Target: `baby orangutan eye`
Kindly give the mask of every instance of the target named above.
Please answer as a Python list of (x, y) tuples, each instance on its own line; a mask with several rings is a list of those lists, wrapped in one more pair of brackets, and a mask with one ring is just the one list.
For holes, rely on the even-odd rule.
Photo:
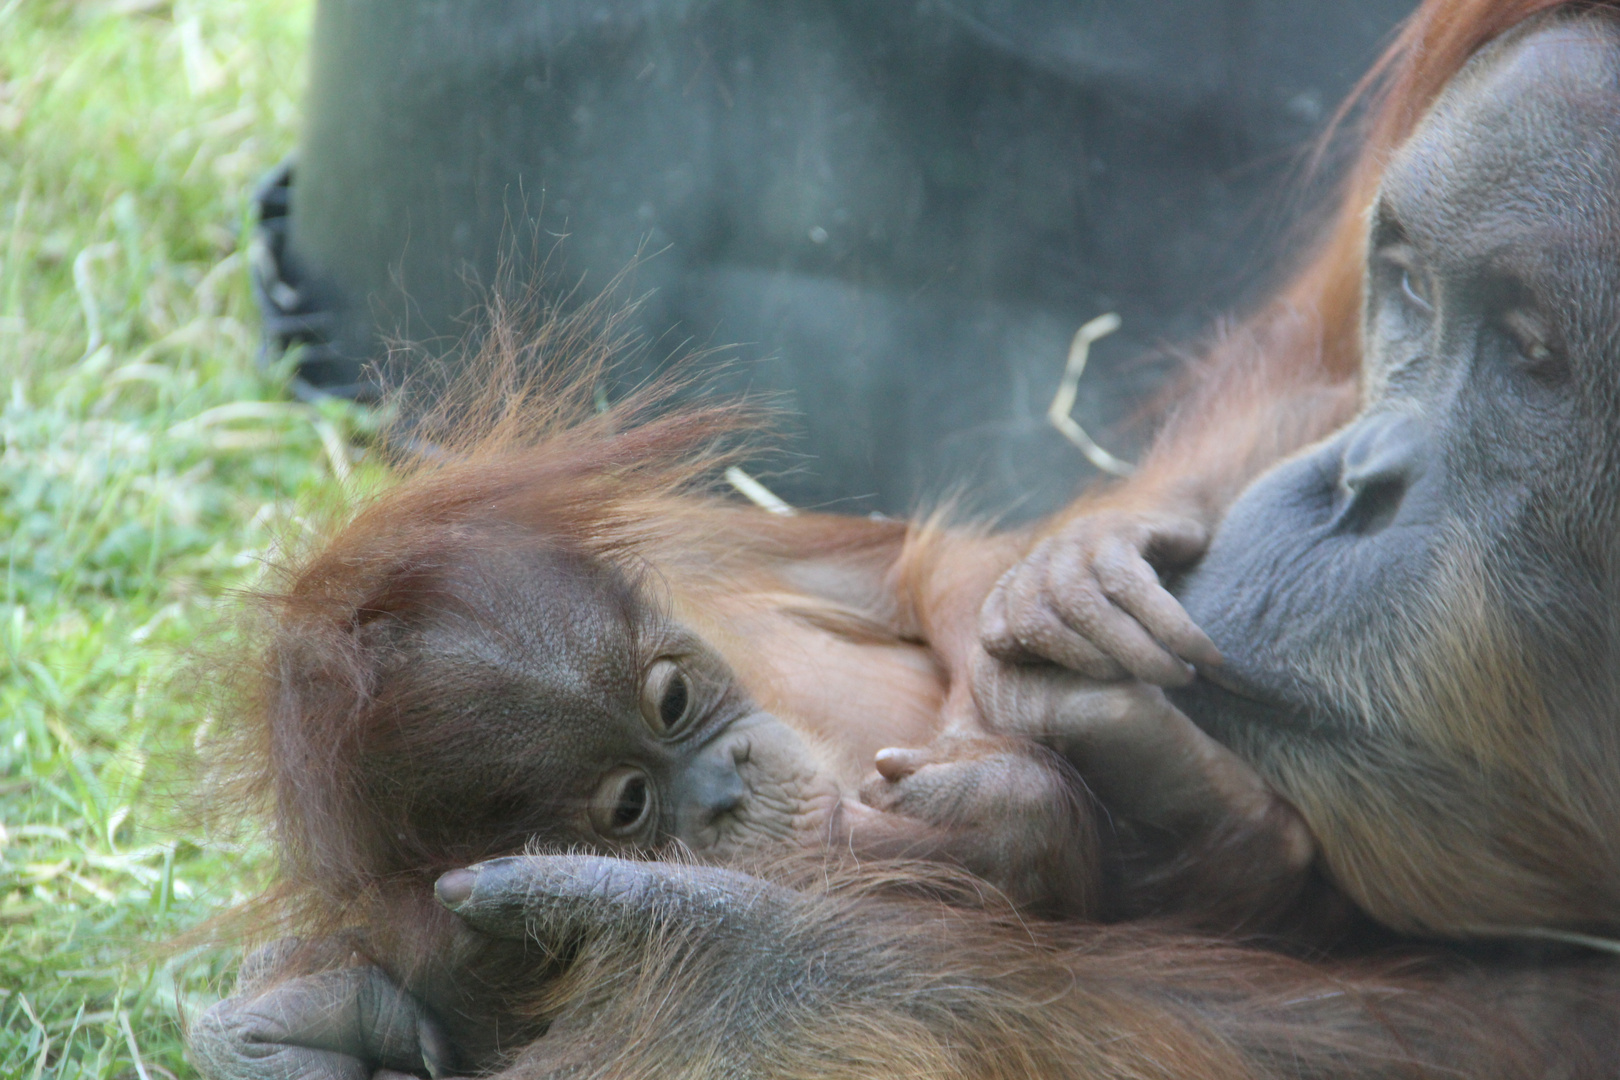
[(685, 725), (694, 709), (694, 696), (690, 679), (677, 663), (667, 658), (654, 662), (648, 670), (641, 693), (641, 710), (645, 721), (652, 732), (661, 737), (674, 736)]
[(591, 802), (590, 813), (592, 828), (604, 838), (620, 840), (637, 839), (648, 830), (654, 817), (654, 795), (650, 779), (639, 769), (624, 767), (610, 773), (603, 780)]

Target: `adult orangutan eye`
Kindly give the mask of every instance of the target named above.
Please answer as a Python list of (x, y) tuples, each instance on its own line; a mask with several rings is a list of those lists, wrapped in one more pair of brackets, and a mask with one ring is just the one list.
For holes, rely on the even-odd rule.
[(620, 840), (636, 838), (648, 831), (654, 816), (655, 803), (654, 792), (650, 779), (639, 769), (623, 767), (608, 774), (601, 783), (590, 805), (591, 824), (597, 833), (606, 838)]
[(648, 726), (657, 736), (666, 737), (676, 735), (687, 722), (694, 711), (694, 694), (690, 678), (675, 661), (666, 658), (658, 660), (648, 669), (641, 696), (641, 711)]
[(1377, 261), (1398, 277), (1400, 296), (1407, 306), (1425, 314), (1433, 314), (1434, 308), (1428, 278), (1421, 272), (1419, 259), (1416, 249), (1404, 239), (1383, 244), (1377, 251)]
[(1568, 375), (1568, 365), (1549, 342), (1550, 336), (1541, 320), (1533, 313), (1520, 309), (1511, 311), (1502, 317), (1502, 325), (1530, 373), (1543, 380), (1556, 381)]
[(1406, 299), (1424, 312), (1433, 312), (1434, 308), (1430, 298), (1427, 285), (1420, 275), (1415, 274), (1409, 267), (1402, 267), (1401, 274), (1401, 290)]

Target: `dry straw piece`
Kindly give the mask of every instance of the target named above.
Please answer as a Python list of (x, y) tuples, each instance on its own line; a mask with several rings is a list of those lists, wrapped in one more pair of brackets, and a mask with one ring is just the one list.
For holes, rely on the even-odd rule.
[(1129, 476), (1135, 467), (1101, 448), (1072, 416), (1079, 383), (1087, 362), (1090, 346), (1096, 341), (1117, 331), (1122, 323), (1117, 313), (1110, 312), (1092, 319), (1080, 327), (1072, 341), (1064, 374), (1047, 414), (1051, 424), (1082, 451), (1088, 460), (1100, 470), (1118, 476)]

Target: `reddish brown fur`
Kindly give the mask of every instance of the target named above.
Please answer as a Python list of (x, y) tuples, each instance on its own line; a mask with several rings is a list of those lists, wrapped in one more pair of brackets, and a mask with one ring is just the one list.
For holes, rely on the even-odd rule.
[[(1591, 762), (1606, 759), (1586, 736), (1560, 737), (1551, 727), (1539, 687), (1524, 666), (1525, 644), (1480, 595), (1495, 583), (1464, 542), (1437, 590), (1423, 649), (1405, 662), (1398, 709), (1422, 735), (1498, 778), (1474, 816), (1483, 835), (1494, 821), (1513, 823), (1500, 851), (1483, 840), (1460, 855), (1458, 838), (1425, 834), (1422, 807), (1446, 800), (1438, 790), (1406, 801), (1369, 795), (1367, 777), (1303, 761), (1287, 794), (1302, 808), (1324, 846), (1334, 848), (1343, 885), (1381, 920), (1404, 929), (1463, 935), (1511, 926), (1568, 926), (1604, 930), (1614, 925), (1613, 777), (1593, 775)], [(1339, 115), (1358, 100), (1368, 104), (1362, 147), (1331, 225), (1300, 273), (1252, 320), (1216, 347), (1183, 409), (1169, 422), (1137, 480), (1101, 496), (1103, 504), (1170, 505), (1212, 522), (1248, 480), (1274, 461), (1338, 427), (1356, 409), (1368, 216), (1389, 159), (1410, 137), (1450, 80), (1480, 48), (1531, 17), (1557, 9), (1616, 13), (1614, 2), (1562, 3), (1557, 0), (1429, 0), (1411, 18)], [(1350, 657), (1342, 681), (1346, 698), (1366, 692)], [(1387, 764), (1374, 781), (1395, 782)]]
[[(1614, 925), (1614, 784), (1607, 739), (1606, 705), (1580, 730), (1559, 730), (1547, 713), (1546, 692), (1529, 670), (1526, 628), (1507, 624), (1491, 595), (1522, 588), (1459, 540), (1406, 634), (1410, 647), (1394, 654), (1357, 641), (1299, 661), (1357, 717), (1398, 716), (1418, 750), (1391, 748), (1362, 762), (1278, 753), (1262, 770), (1309, 822), (1338, 883), (1379, 920), (1406, 931), (1462, 936), (1514, 927), (1552, 926), (1605, 932)], [(1213, 527), (1245, 485), (1271, 465), (1341, 427), (1377, 387), (1362, 386), (1362, 294), (1369, 215), (1387, 166), (1470, 56), (1524, 20), (1558, 8), (1615, 15), (1615, 3), (1561, 4), (1547, 0), (1430, 0), (1413, 16), (1341, 115), (1358, 102), (1367, 106), (1362, 149), (1328, 228), (1299, 273), (1259, 313), (1215, 344), (1135, 478), (1084, 498), (1042, 530), (1048, 535), (1078, 530), (1095, 510), (1168, 511)], [(1459, 762), (1449, 788), (1436, 777), (1435, 761)], [(1571, 503), (1589, 496), (1571, 489)]]
[[(734, 408), (688, 410), (642, 424), (636, 414), (657, 404), (657, 392), (601, 416), (588, 408), (596, 374), (615, 346), (597, 310), (535, 324), (498, 316), (487, 348), (517, 363), (484, 364), (482, 379), (468, 379), (422, 427), (446, 454), (352, 522), (280, 595), (265, 597), (294, 647), (317, 655), (333, 694), (293, 723), (241, 729), (239, 737), (262, 740), (242, 758), (260, 769), (249, 788), (261, 795), (277, 784), (283, 842), (309, 860), (309, 881), (320, 889), (337, 888), (359, 861), (352, 850), (316, 851), (306, 811), (354, 790), (353, 755), (340, 752), (360, 736), (354, 722), (373, 693), (352, 654), (353, 638), (323, 615), (356, 607), (383, 610), (396, 600), (366, 593), (396, 567), (430, 560), (472, 518), (488, 515), (527, 528), (542, 522), (591, 554), (614, 559), (637, 558), (674, 571), (685, 590), (734, 619), (752, 614), (780, 631), (807, 620), (897, 645), (931, 631), (949, 658), (986, 583), (932, 590), (928, 581), (960, 582), (964, 563), (988, 577), (1015, 558), (1023, 541), (1010, 537), (985, 559), (974, 544), (953, 548), (891, 526), (817, 519), (782, 522), (687, 497), (714, 472), (716, 444), (745, 430), (754, 418)], [(1424, 4), (1363, 83), (1372, 104), (1364, 145), (1334, 223), (1301, 272), (1261, 311), (1214, 346), (1134, 479), (1077, 501), (1074, 513), (1106, 506), (1174, 507), (1211, 522), (1253, 474), (1344, 421), (1355, 406), (1365, 215), (1387, 155), (1406, 138), (1441, 88), (1479, 46), (1556, 0), (1448, 0)], [(760, 602), (774, 582), (743, 580), (736, 551), (715, 551), (716, 537), (738, 535), (715, 522), (743, 515), (756, 561), (866, 558), (884, 564), (896, 543), (909, 544), (899, 595), (917, 598), (916, 610), (873, 612), (803, 601), (775, 608)], [(590, 369), (573, 382), (523, 383), (518, 374), (555, 355)], [(941, 684), (953, 710), (969, 709), (962, 679)], [(270, 774), (265, 762), (307, 760), (309, 769)], [(530, 449), (543, 440), (547, 447), (540, 475)], [(263, 702), (272, 717), (280, 703)]]
[[(530, 836), (519, 827), (478, 831), (449, 846), (377, 802), (374, 760), (389, 753), (431, 763), (449, 746), (480, 739), (475, 717), (427, 728), (404, 717), (409, 704), (378, 680), (377, 658), (361, 632), (373, 621), (464, 604), (449, 576), (483, 552), (533, 544), (568, 551), (621, 572), (720, 650), (756, 701), (792, 721), (856, 777), (869, 771), (877, 749), (933, 742), (944, 714), (965, 725), (976, 720), (958, 654), (972, 645), (976, 607), (996, 574), (1017, 556), (1020, 544), (976, 530), (808, 514), (781, 519), (713, 493), (709, 486), (760, 415), (743, 405), (689, 406), (654, 415), (677, 385), (658, 383), (601, 412), (592, 395), (618, 345), (600, 307), (528, 325), (497, 309), (480, 353), (441, 398), (437, 411), (406, 433), (419, 452), (391, 485), (362, 499), (349, 517), (315, 533), (308, 551), (280, 571), (279, 587), (258, 594), (261, 647), (242, 702), (214, 740), (215, 803), (231, 813), (270, 811), (282, 860), (277, 921), (313, 938), (355, 923), (387, 923), (374, 904), (420, 909), (433, 878), (451, 867), (521, 849)], [(1087, 809), (1077, 800), (1071, 807), (1083, 842)]]
[[(549, 970), (529, 957), (467, 944), (432, 896), (431, 881), (449, 868), (522, 849), (530, 837), (519, 822), (469, 830), (450, 841), (419, 826), (437, 815), (378, 794), (378, 761), (400, 756), (432, 764), (451, 746), (481, 740), (475, 715), (427, 727), (410, 719), (410, 703), (380, 676), (368, 623), (463, 606), (453, 573), (485, 552), (535, 545), (571, 552), (616, 569), (719, 649), (755, 700), (796, 723), (859, 776), (884, 745), (932, 743), (947, 707), (961, 719), (974, 708), (963, 679), (953, 678), (951, 650), (970, 646), (978, 601), (1020, 546), (979, 531), (808, 514), (782, 519), (711, 493), (709, 483), (758, 415), (740, 406), (686, 407), (653, 416), (671, 386), (655, 386), (604, 412), (592, 408), (593, 386), (613, 354), (611, 335), (585, 332), (597, 312), (587, 312), (519, 338), (500, 312), (470, 373), (450, 388), (440, 413), (409, 432), (432, 449), (401, 469), (399, 480), (314, 537), (310, 551), (281, 571), (278, 588), (258, 594), (262, 646), (246, 699), (213, 742), (221, 805), (251, 812), (270, 811), (281, 861), (281, 884), (260, 906), (268, 934), (296, 933), (313, 944), (290, 961), (296, 970), (343, 964), (358, 950), (434, 998), (462, 1043), (479, 1053), (494, 1014), (508, 1043)], [(1088, 843), (1089, 809), (1079, 799), (1046, 808), (1070, 820), (1077, 842)], [(565, 376), (532, 375), (554, 349), (581, 363)], [(905, 835), (873, 850), (914, 851)]]
[[(365, 821), (366, 808), (356, 804), (363, 745), (388, 719), (373, 709), (379, 693), (354, 631), (357, 616), (443, 600), (430, 591), (436, 572), (461, 552), (500, 540), (489, 527), (546, 524), (585, 549), (613, 559), (643, 541), (648, 507), (680, 494), (712, 466), (716, 444), (747, 426), (749, 414), (736, 408), (686, 410), (643, 424), (633, 422), (657, 397), (650, 394), (608, 414), (592, 414), (589, 394), (616, 345), (591, 312), (543, 321), (520, 345), (509, 319), (495, 318), (478, 376), (456, 385), (439, 411), (410, 434), (435, 440), (436, 448), (383, 497), (374, 496), (302, 561), (282, 570), (283, 587), (255, 597), (266, 617), (264, 667), (245, 675), (246, 700), (216, 741), (214, 774), (226, 780), (215, 797), (234, 809), (270, 804), (289, 882), (318, 896), (322, 905), (353, 899), (394, 867), (378, 867), (356, 832), (327, 823)], [(545, 363), (554, 353), (578, 358), (585, 371), (576, 379), (521, 379), (519, 363)], [(470, 417), (478, 417), (479, 438), (469, 443)], [(537, 442), (546, 445), (541, 461), (530, 452)], [(288, 668), (303, 676), (289, 684)]]

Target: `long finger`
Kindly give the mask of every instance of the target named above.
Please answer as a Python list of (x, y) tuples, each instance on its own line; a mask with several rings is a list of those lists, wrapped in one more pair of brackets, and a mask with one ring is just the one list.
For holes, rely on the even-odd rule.
[(1131, 546), (1117, 542), (1106, 544), (1094, 559), (1093, 571), (1105, 595), (1120, 609), (1135, 619), (1146, 631), (1177, 656), (1194, 665), (1219, 666), (1222, 659), (1219, 650), (1179, 603), (1163, 586), (1153, 567)]
[[(1194, 678), (1193, 669), (1160, 644), (1130, 615), (1110, 601), (1088, 566), (1065, 581), (1052, 583), (1047, 592), (1052, 602), (1046, 611), (1066, 629), (1062, 636), (1050, 630), (1044, 631), (1061, 642), (1079, 638), (1088, 649), (1106, 656), (1132, 678), (1162, 686), (1184, 686)], [(1064, 664), (1089, 675), (1085, 669), (1071, 664)]]
[(1055, 588), (1049, 579), (1039, 580), (1027, 573), (1011, 582), (1007, 591), (1008, 621), (1019, 644), (1025, 651), (1091, 678), (1106, 681), (1128, 677), (1128, 666), (1120, 663), (1105, 644), (1090, 637), (1085, 626), (1072, 623), (1050, 602), (1059, 598), (1075, 609), (1109, 605), (1094, 581), (1088, 578), (1077, 578)]
[(1158, 691), (1138, 686), (1131, 693), (1110, 695), (1107, 688), (1076, 687), (1061, 708), (1087, 718), (1072, 729), (1071, 744), (1088, 764), (1087, 778), (1109, 808), (1178, 835), (1190, 836), (1232, 825), (1247, 827), (1263, 821), (1283, 836), (1277, 847), (1295, 869), (1303, 869), (1312, 852), (1309, 835), (1296, 815), (1271, 813), (1280, 798), (1253, 767), (1199, 728)]
[(518, 856), (492, 860), (442, 875), (435, 888), (441, 902), (476, 930), (493, 937), (517, 940), (533, 936), (545, 945), (580, 935), (639, 936), (673, 921), (709, 925), (724, 923), (749, 924), (791, 901), (792, 892), (749, 875), (713, 867), (639, 861), (584, 855)]
[[(1002, 574), (981, 607), (980, 618), (981, 644), (988, 654), (1006, 663), (1023, 664), (1051, 662), (1053, 658), (1040, 651), (1040, 628), (1034, 623), (1056, 551), (1053, 540), (1040, 543), (1019, 563)], [(1051, 628), (1061, 633), (1063, 629), (1060, 623), (1053, 622)], [(1025, 641), (1037, 644), (1032, 649)]]

